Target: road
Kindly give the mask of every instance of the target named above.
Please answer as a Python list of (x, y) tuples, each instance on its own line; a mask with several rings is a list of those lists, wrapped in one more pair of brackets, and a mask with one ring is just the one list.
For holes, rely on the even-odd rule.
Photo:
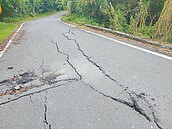
[(65, 12), (60, 13), (33, 21), (26, 22), (10, 46), (0, 60), (0, 129), (89, 129), (172, 129), (172, 61), (168, 59), (119, 43), (114, 41), (68, 25), (63, 23), (59, 19)]

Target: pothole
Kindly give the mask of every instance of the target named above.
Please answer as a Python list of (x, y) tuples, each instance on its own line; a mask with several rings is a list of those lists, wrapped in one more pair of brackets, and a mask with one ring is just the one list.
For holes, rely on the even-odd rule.
[(33, 71), (29, 71), (18, 75), (16, 75), (11, 78), (10, 78), (0, 81), (0, 96), (9, 95), (18, 94), (22, 92), (26, 91), (32, 88), (32, 84), (31, 84), (33, 81), (38, 79), (39, 78)]
[(43, 75), (36, 75), (34, 71), (27, 71), (29, 72), (25, 72), (21, 74), (16, 75), (10, 78), (0, 81), (0, 96), (11, 95), (16, 95), (29, 90), (36, 87), (40, 87), (44, 85), (48, 84), (50, 85), (58, 80), (61, 75), (64, 75), (62, 74), (54, 74), (50, 73), (50, 74), (44, 77), (41, 76)]

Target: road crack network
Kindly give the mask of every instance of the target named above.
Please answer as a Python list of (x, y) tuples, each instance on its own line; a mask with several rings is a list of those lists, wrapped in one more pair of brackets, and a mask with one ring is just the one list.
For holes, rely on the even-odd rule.
[(79, 80), (82, 80), (82, 76), (80, 75), (76, 69), (69, 60), (70, 60), (70, 59), (69, 55), (65, 53), (60, 51), (58, 44), (52, 40), (50, 41), (54, 44), (55, 44), (58, 52), (63, 55), (66, 56), (67, 59), (66, 60), (69, 65), (74, 69), (75, 73), (79, 76)]
[[(82, 76), (77, 70), (74, 65), (70, 62), (70, 55), (61, 51), (59, 48), (58, 43), (51, 40), (51, 44), (52, 43), (56, 45), (57, 52), (63, 55), (64, 56), (66, 56), (66, 61), (73, 69), (78, 76), (78, 78), (63, 79), (55, 81), (56, 80), (46, 79), (44, 76), (44, 70), (43, 68), (44, 64), (44, 60), (42, 60), (42, 64), (40, 67), (42, 71), (41, 76), (41, 80), (39, 80), (43, 82), (43, 84), (34, 86), (35, 87), (40, 87), (44, 85), (50, 85), (51, 87), (44, 88), (44, 89), (29, 93), (22, 95), (17, 97), (0, 103), (0, 106), (13, 102), (25, 97), (30, 97), (30, 100), (32, 104), (33, 102), (31, 96), (35, 94), (38, 94), (44, 92), (48, 92), (46, 91), (56, 88), (60, 88), (58, 87), (64, 86), (72, 82), (75, 82), (80, 81), (97, 93), (102, 95), (105, 97), (110, 99), (114, 101), (122, 104), (127, 106), (137, 112), (141, 115), (145, 117), (149, 122), (154, 122), (157, 126), (160, 129), (164, 129), (160, 126), (160, 122), (159, 120), (156, 116), (152, 106), (147, 102), (145, 98), (140, 95), (139, 95), (134, 92), (129, 91), (129, 88), (124, 85), (120, 84), (117, 80), (114, 79), (103, 70), (103, 68), (92, 60), (91, 60), (89, 56), (85, 54), (85, 53), (81, 48), (79, 44), (76, 40), (77, 39), (71, 39), (67, 36), (65, 35), (68, 33), (74, 35), (73, 31), (71, 30), (76, 28), (72, 28), (67, 32), (61, 34), (68, 40), (72, 41), (76, 44), (77, 48), (88, 61), (95, 66), (101, 71), (103, 75), (111, 80), (120, 86), (121, 87), (126, 89), (122, 92), (126, 92), (129, 96), (132, 102), (128, 102), (124, 100), (110, 96), (110, 95), (105, 94), (102, 92), (96, 89), (92, 86), (88, 84), (83, 81)], [(152, 120), (139, 105), (136, 100), (135, 97), (136, 97), (143, 100), (148, 104), (152, 114), (153, 118)], [(48, 111), (47, 102), (47, 93), (45, 97), (44, 110), (44, 123), (49, 127), (47, 128), (51, 129), (51, 123), (50, 125), (47, 119), (47, 109)], [(65, 82), (62, 84), (54, 85), (60, 82)], [(52, 85), (54, 86), (51, 86)]]
[[(129, 87), (126, 86), (120, 83), (105, 72), (102, 67), (92, 60), (90, 58), (84, 51), (80, 46), (76, 39), (68, 38), (70, 37), (65, 34), (70, 34), (74, 35), (75, 34), (71, 31), (76, 28), (75, 27), (71, 27), (68, 32), (62, 33), (62, 37), (63, 35), (67, 40), (72, 41), (76, 44), (77, 48), (87, 60), (99, 69), (102, 73), (105, 76), (114, 82), (119, 86), (126, 89), (124, 90), (126, 91), (122, 91), (129, 95), (132, 102), (132, 103), (121, 99), (115, 98), (111, 96), (105, 94), (96, 89), (92, 86), (88, 84), (83, 81), (82, 81), (82, 77), (80, 73), (77, 70), (69, 61), (70, 58), (68, 54), (64, 53), (59, 50), (58, 44), (53, 41), (51, 42), (57, 45), (56, 46), (58, 51), (58, 52), (66, 56), (67, 56), (67, 61), (75, 71), (78, 75), (80, 77), (79, 80), (81, 81), (86, 85), (90, 87), (91, 89), (107, 98), (109, 98), (114, 101), (118, 102), (127, 106), (131, 108), (137, 112), (141, 115), (145, 117), (149, 122), (154, 122), (157, 126), (159, 129), (163, 129), (160, 124), (160, 121), (156, 116), (152, 105), (141, 95), (129, 90)], [(139, 105), (135, 97), (142, 100), (147, 104), (149, 105), (149, 109), (151, 110), (152, 116), (153, 118), (151, 119)]]
[[(30, 79), (27, 78), (32, 77), (36, 77), (36, 79), (37, 79), (41, 82), (43, 83), (38, 85), (31, 84), (31, 86), (25, 88), (25, 89), (29, 89), (30, 90), (35, 88), (39, 88), (46, 85), (48, 85), (51, 87), (45, 88), (44, 89), (29, 93), (26, 93), (29, 90), (24, 90), (18, 93), (19, 96), (15, 97), (17, 98), (10, 98), (7, 100), (3, 102), (0, 102), (0, 106), (10, 103), (25, 97), (29, 96), (31, 103), (33, 103), (31, 96), (35, 94), (38, 94), (42, 92), (47, 91), (51, 89), (57, 88), (61, 86), (65, 85), (72, 82), (78, 81), (78, 79), (76, 78), (69, 78), (65, 79), (55, 80), (52, 78), (48, 76), (51, 76), (51, 73), (50, 75), (45, 77), (44, 74), (44, 59), (42, 59), (42, 63), (40, 67), (41, 71), (41, 75), (39, 76), (32, 72), (26, 72), (22, 74), (19, 75), (22, 76), (18, 79), (20, 83), (19, 84), (23, 82), (25, 82), (25, 80), (29, 82), (28, 80)], [(8, 82), (9, 84), (13, 84), (13, 82), (10, 82), (14, 80), (13, 78), (15, 78), (16, 81), (17, 76), (15, 76), (10, 80), (5, 80), (1, 82), (0, 81), (1, 86), (2, 84), (6, 84)], [(63, 84), (55, 85), (58, 83), (65, 83)], [(25, 93), (27, 94), (21, 95), (19, 95), (19, 94), (23, 94), (21, 93)], [(31, 80), (35, 80), (31, 78), (30, 80)], [(4, 95), (6, 95), (5, 93)], [(72, 64), (71, 65), (72, 67)], [(80, 77), (81, 79), (81, 76)], [(22, 77), (24, 78), (21, 78)]]
[(85, 58), (95, 66), (108, 78), (116, 83), (120, 86), (126, 89), (128, 89), (128, 87), (126, 87), (118, 82), (118, 81), (114, 79), (103, 70), (102, 67), (92, 60), (91, 60), (89, 56), (85, 54), (85, 53), (81, 48), (79, 44), (76, 40), (77, 39), (71, 39), (67, 36), (65, 35), (68, 33), (68, 34), (72, 33), (73, 34), (72, 30), (76, 28), (75, 27), (71, 28), (70, 28), (68, 32), (67, 32), (61, 34), (66, 38), (68, 39), (66, 40), (69, 40), (74, 41), (74, 42), (77, 46), (77, 48), (82, 54)]
[(37, 94), (47, 91), (52, 89), (59, 88), (59, 87), (67, 85), (68, 83), (75, 82), (76, 81), (75, 77), (74, 79), (70, 79), (60, 80), (57, 82), (65, 82), (67, 83), (51, 86), (53, 87), (44, 88), (44, 89), (29, 93), (25, 94), (15, 98), (5, 101), (0, 103), (0, 106), (13, 102), (25, 97), (26, 97)]
[(118, 102), (127, 106), (131, 108), (143, 116), (150, 122), (151, 120), (149, 116), (147, 115), (146, 114), (143, 109), (140, 108), (137, 102), (134, 98), (135, 97), (132, 97), (132, 101), (133, 103), (128, 102), (124, 100), (120, 99), (107, 95), (102, 92), (100, 92), (100, 91), (96, 89), (92, 86), (88, 84), (83, 81), (82, 81), (85, 85), (89, 86), (92, 90), (102, 95), (107, 98), (109, 98), (114, 101)]

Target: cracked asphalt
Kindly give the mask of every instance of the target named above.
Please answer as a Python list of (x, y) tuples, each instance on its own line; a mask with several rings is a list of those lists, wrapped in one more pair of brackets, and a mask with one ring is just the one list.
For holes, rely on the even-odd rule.
[(0, 129), (171, 129), (172, 125), (172, 61), (144, 52), (86, 32), (78, 28), (67, 25), (58, 20), (66, 12), (60, 12), (58, 14), (25, 23), (21, 30), (24, 34), (18, 34), (9, 48), (0, 60)]

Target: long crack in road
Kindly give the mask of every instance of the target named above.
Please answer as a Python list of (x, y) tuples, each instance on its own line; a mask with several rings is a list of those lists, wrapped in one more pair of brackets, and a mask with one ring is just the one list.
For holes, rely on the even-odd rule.
[[(76, 69), (69, 61), (69, 55), (65, 53), (60, 51), (58, 45), (58, 44), (53, 41), (51, 42), (57, 45), (56, 46), (58, 51), (58, 52), (62, 54), (67, 56), (68, 62), (75, 70), (75, 71), (79, 76), (81, 81), (85, 84), (91, 88), (91, 89), (104, 96), (105, 97), (109, 98), (115, 101), (125, 105), (131, 108), (137, 112), (141, 115), (145, 117), (148, 121), (152, 121), (155, 122), (155, 123), (159, 129), (163, 129), (160, 124), (161, 124), (160, 120), (156, 117), (155, 112), (152, 105), (149, 103), (148, 102), (143, 94), (138, 94), (133, 91), (130, 91), (128, 87), (121, 84), (120, 83), (105, 72), (102, 67), (97, 64), (97, 63), (90, 59), (90, 58), (81, 48), (79, 44), (76, 39), (72, 39), (67, 36), (66, 35), (66, 34), (70, 34), (74, 35), (74, 31), (73, 33), (72, 30), (75, 29), (75, 27), (71, 27), (68, 32), (62, 33), (62, 34), (67, 40), (71, 41), (76, 44), (77, 48), (77, 50), (79, 50), (85, 58), (101, 71), (104, 75), (105, 76), (111, 80), (119, 86), (123, 88), (125, 88), (125, 90), (121, 92), (124, 92), (129, 95), (132, 102), (132, 103), (126, 101), (118, 98), (115, 98), (111, 96), (105, 94), (96, 89), (94, 89), (94, 87), (88, 84), (87, 84), (83, 81), (82, 81), (82, 77), (81, 74), (78, 73)], [(138, 99), (140, 99), (144, 101), (148, 106), (149, 109), (152, 114), (152, 118), (146, 114), (144, 110), (137, 104)]]

